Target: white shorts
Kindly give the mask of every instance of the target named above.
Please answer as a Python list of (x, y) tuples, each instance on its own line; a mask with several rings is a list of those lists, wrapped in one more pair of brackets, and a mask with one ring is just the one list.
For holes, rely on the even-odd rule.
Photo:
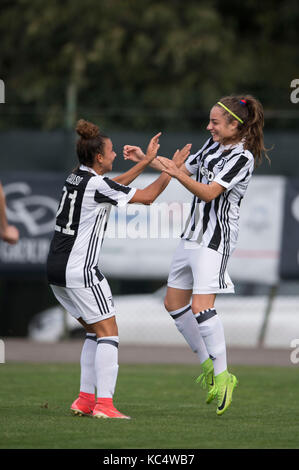
[(115, 309), (110, 288), (105, 277), (100, 283), (91, 287), (76, 288), (60, 287), (62, 286), (51, 285), (51, 287), (55, 296), (61, 305), (76, 319), (81, 318), (88, 324), (92, 324), (109, 318), (115, 315)]
[(194, 294), (207, 294), (230, 293), (234, 293), (234, 286), (226, 269), (228, 257), (223, 255), (212, 249), (201, 246), (195, 242), (182, 239), (176, 250), (172, 261), (167, 285), (174, 288), (187, 290), (191, 289)]

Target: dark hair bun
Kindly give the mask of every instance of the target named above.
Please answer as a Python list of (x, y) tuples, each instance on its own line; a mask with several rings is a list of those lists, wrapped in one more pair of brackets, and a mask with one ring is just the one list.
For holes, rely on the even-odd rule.
[(83, 119), (81, 119), (77, 122), (76, 131), (83, 139), (92, 139), (97, 137), (100, 135), (100, 131), (98, 126), (94, 124)]

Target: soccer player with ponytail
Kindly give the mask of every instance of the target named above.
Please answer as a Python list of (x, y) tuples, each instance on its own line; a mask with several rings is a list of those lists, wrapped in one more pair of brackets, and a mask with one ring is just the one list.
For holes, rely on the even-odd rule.
[[(261, 163), (263, 155), (269, 160), (264, 146), (263, 133), (264, 118), (262, 105), (253, 96), (224, 96), (212, 107), (207, 130), (212, 134), (199, 151), (189, 157), (179, 169), (172, 161), (159, 156), (151, 165), (175, 178), (194, 195), (190, 213), (178, 247), (172, 261), (165, 300), (165, 307), (173, 319), (178, 329), (194, 352), (198, 355), (202, 368), (202, 373), (197, 380), (204, 388), (208, 387), (206, 402), (209, 403), (217, 397), (217, 415), (222, 415), (231, 404), (233, 391), (237, 383), (236, 377), (228, 371), (227, 364), (225, 336), (221, 320), (217, 313), (214, 305), (217, 294), (234, 292), (234, 287), (226, 269), (228, 261), (236, 245), (238, 234), (238, 226), (240, 206), (255, 167)], [(124, 157), (138, 162), (143, 156), (139, 148), (132, 146), (124, 146)]]
[(180, 170), (168, 159), (158, 158), (166, 173), (175, 178), (193, 194), (192, 208), (181, 240), (173, 259), (168, 280), (168, 287), (165, 299), (165, 306), (175, 322), (177, 327), (193, 350), (197, 353), (202, 366), (202, 373), (197, 380), (204, 387), (208, 386), (207, 404), (217, 397), (217, 415), (222, 415), (231, 404), (233, 391), (237, 383), (236, 377), (228, 371), (227, 364), (225, 336), (221, 320), (216, 311), (214, 304), (217, 293), (234, 293), (234, 287), (225, 267), (237, 243), (240, 205), (255, 167), (261, 163), (263, 155), (269, 160), (264, 145), (263, 132), (264, 118), (262, 104), (252, 96), (228, 96), (220, 99), (210, 110), (210, 119), (207, 129), (211, 133), (211, 137), (197, 153), (190, 156)]

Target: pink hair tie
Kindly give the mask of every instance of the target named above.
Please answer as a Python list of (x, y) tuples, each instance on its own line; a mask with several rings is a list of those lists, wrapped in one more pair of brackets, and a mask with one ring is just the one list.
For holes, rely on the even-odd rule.
[(247, 103), (247, 101), (245, 99), (241, 99), (240, 102), (241, 105), (245, 106)]

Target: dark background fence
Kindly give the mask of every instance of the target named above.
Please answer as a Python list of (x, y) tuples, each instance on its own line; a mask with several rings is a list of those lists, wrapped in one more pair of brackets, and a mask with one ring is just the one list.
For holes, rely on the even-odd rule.
[[(74, 133), (66, 130), (41, 131), (35, 130), (14, 130), (7, 132), (0, 132), (1, 151), (0, 172), (5, 170), (44, 171), (69, 171), (78, 163), (75, 150), (76, 137)], [(271, 166), (265, 160), (262, 165), (256, 169), (255, 174), (262, 174), (290, 176), (299, 176), (299, 132), (295, 130), (270, 130), (265, 132), (265, 143), (271, 159)], [(112, 140), (117, 153), (117, 157), (114, 163), (113, 171), (120, 172), (127, 170), (132, 164), (123, 159), (122, 150), (125, 144), (139, 145), (145, 151), (150, 138), (154, 135), (154, 131), (135, 132), (131, 130), (112, 131), (104, 130)], [(209, 132), (203, 132), (203, 127), (197, 132), (165, 131), (161, 128), (162, 134), (160, 141), (161, 145), (158, 153), (170, 158), (177, 149), (188, 143), (192, 143), (192, 151), (196, 152), (209, 136)]]

